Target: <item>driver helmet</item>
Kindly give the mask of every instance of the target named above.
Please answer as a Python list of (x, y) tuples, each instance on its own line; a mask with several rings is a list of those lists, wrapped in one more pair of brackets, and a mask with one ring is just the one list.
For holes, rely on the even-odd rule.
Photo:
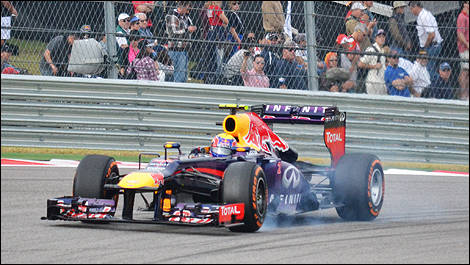
[(210, 148), (210, 152), (213, 157), (224, 157), (228, 156), (232, 154), (232, 147), (236, 146), (237, 142), (235, 138), (231, 135), (226, 133), (221, 133), (214, 137), (211, 144)]

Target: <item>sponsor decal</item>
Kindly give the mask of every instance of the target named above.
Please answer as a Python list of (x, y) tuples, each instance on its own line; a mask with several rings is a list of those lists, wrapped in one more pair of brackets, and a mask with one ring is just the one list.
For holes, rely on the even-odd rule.
[(326, 137), (327, 143), (334, 143), (338, 141), (341, 142), (344, 140), (341, 137), (341, 133), (337, 132), (339, 133), (334, 133), (326, 132)]
[(147, 169), (154, 169), (161, 170), (165, 169), (167, 165), (173, 161), (174, 160), (153, 160), (148, 164)]
[(232, 216), (235, 216), (235, 219), (241, 221), (244, 219), (244, 205), (245, 204), (242, 203), (238, 204), (233, 204), (222, 206), (219, 209), (219, 224), (226, 223), (231, 223), (232, 219)]
[[(301, 198), (301, 194), (300, 193), (296, 193), (294, 194), (281, 194), (277, 195), (279, 198), (280, 205), (295, 205), (299, 203), (300, 203)], [(276, 195), (273, 194), (272, 194), (269, 201), (270, 203), (274, 200)]]
[(290, 148), (287, 143), (270, 129), (256, 114), (252, 113), (246, 113), (250, 120), (250, 123), (248, 133), (242, 138), (249, 146), (253, 147), (258, 150), (262, 149), (261, 150), (267, 153), (273, 154), (274, 150), (271, 149), (274, 148), (280, 151), (286, 151)]
[(336, 115), (330, 116), (325, 117), (325, 121), (327, 122), (338, 121), (342, 122), (345, 121), (346, 117), (344, 112), (341, 112), (340, 115)]
[(296, 167), (291, 165), (286, 169), (285, 168), (282, 178), (282, 183), (285, 189), (286, 188), (287, 189), (291, 187), (294, 189), (297, 188), (300, 182), (300, 177), (301, 179), (300, 173)]
[(159, 173), (151, 173), (151, 177), (152, 177), (156, 185), (163, 185), (164, 181), (164, 175), (162, 173), (158, 172)]

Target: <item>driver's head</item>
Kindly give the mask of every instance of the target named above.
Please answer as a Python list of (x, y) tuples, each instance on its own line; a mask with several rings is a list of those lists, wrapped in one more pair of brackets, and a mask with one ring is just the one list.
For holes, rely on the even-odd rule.
[(211, 144), (210, 149), (211, 155), (214, 157), (224, 157), (228, 156), (232, 154), (232, 147), (236, 146), (237, 142), (235, 138), (231, 135), (226, 133), (221, 133), (214, 137)]

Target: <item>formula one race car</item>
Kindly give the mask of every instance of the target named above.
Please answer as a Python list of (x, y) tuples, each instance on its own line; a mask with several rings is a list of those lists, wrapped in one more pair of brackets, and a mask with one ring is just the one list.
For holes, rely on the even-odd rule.
[[(42, 219), (93, 222), (116, 222), (164, 224), (210, 225), (228, 227), (231, 231), (252, 232), (260, 229), (267, 215), (293, 215), (310, 211), (334, 207), (341, 218), (348, 220), (372, 220), (378, 216), (383, 203), (384, 193), (384, 175), (380, 160), (375, 155), (362, 153), (345, 154), (345, 137), (346, 115), (335, 107), (279, 105), (259, 105), (250, 107), (237, 105), (222, 105), (218, 107), (232, 111), (222, 122), (224, 133), (236, 140), (235, 144), (226, 144), (224, 139), (218, 141), (219, 145), (212, 143), (211, 147), (198, 147), (193, 149), (189, 155), (182, 155), (178, 142), (165, 143), (165, 158), (161, 160), (157, 153), (140, 153), (139, 158), (139, 170), (120, 176), (116, 161), (109, 156), (89, 155), (80, 161), (73, 182), (73, 196), (49, 199), (47, 203), (47, 216)], [(331, 166), (320, 166), (298, 160), (298, 155), (285, 141), (271, 130), (272, 123), (324, 125), (323, 138), (331, 156)], [(135, 193), (152, 193), (152, 205), (142, 196), (146, 204), (153, 214), (146, 219), (134, 218)], [(144, 169), (140, 169), (142, 155), (153, 155), (158, 157), (151, 160)], [(119, 194), (123, 194), (122, 217), (115, 216)], [(225, 156), (211, 155), (213, 148), (225, 149)], [(168, 149), (178, 149), (178, 156), (174, 160), (168, 156)]]

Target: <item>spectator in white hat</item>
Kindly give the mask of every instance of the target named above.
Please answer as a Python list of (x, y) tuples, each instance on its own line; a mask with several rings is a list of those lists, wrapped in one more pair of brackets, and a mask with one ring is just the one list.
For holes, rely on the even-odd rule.
[(369, 17), (363, 12), (367, 9), (360, 2), (356, 2), (352, 4), (351, 11), (351, 15), (346, 22), (346, 32), (348, 35), (352, 35), (356, 30), (359, 24), (360, 25), (364, 25), (364, 29), (362, 32), (364, 33), (364, 37), (362, 39), (359, 44), (360, 45), (361, 51), (363, 51), (368, 47), (371, 45), (371, 44), (368, 32), (369, 32), (367, 27), (365, 23), (362, 23), (362, 19), (360, 19), (364, 16)]
[(118, 25), (116, 29), (116, 40), (120, 48), (123, 49), (127, 48), (129, 45), (129, 43), (126, 37), (130, 32), (130, 16), (126, 13), (121, 13), (118, 17)]
[(358, 23), (360, 23), (360, 19), (365, 9), (365, 7), (359, 2), (355, 2), (352, 4), (351, 11), (351, 16), (349, 16), (347, 20), (345, 25), (346, 27), (346, 33), (347, 35), (351, 35), (354, 31), (355, 28)]
[(411, 40), (404, 17), (405, 8), (407, 5), (405, 1), (393, 1), (393, 14), (391, 18), (390, 16), (389, 23), (389, 33), (390, 48), (399, 52), (399, 54), (405, 54), (409, 53), (412, 48), (412, 44)]

